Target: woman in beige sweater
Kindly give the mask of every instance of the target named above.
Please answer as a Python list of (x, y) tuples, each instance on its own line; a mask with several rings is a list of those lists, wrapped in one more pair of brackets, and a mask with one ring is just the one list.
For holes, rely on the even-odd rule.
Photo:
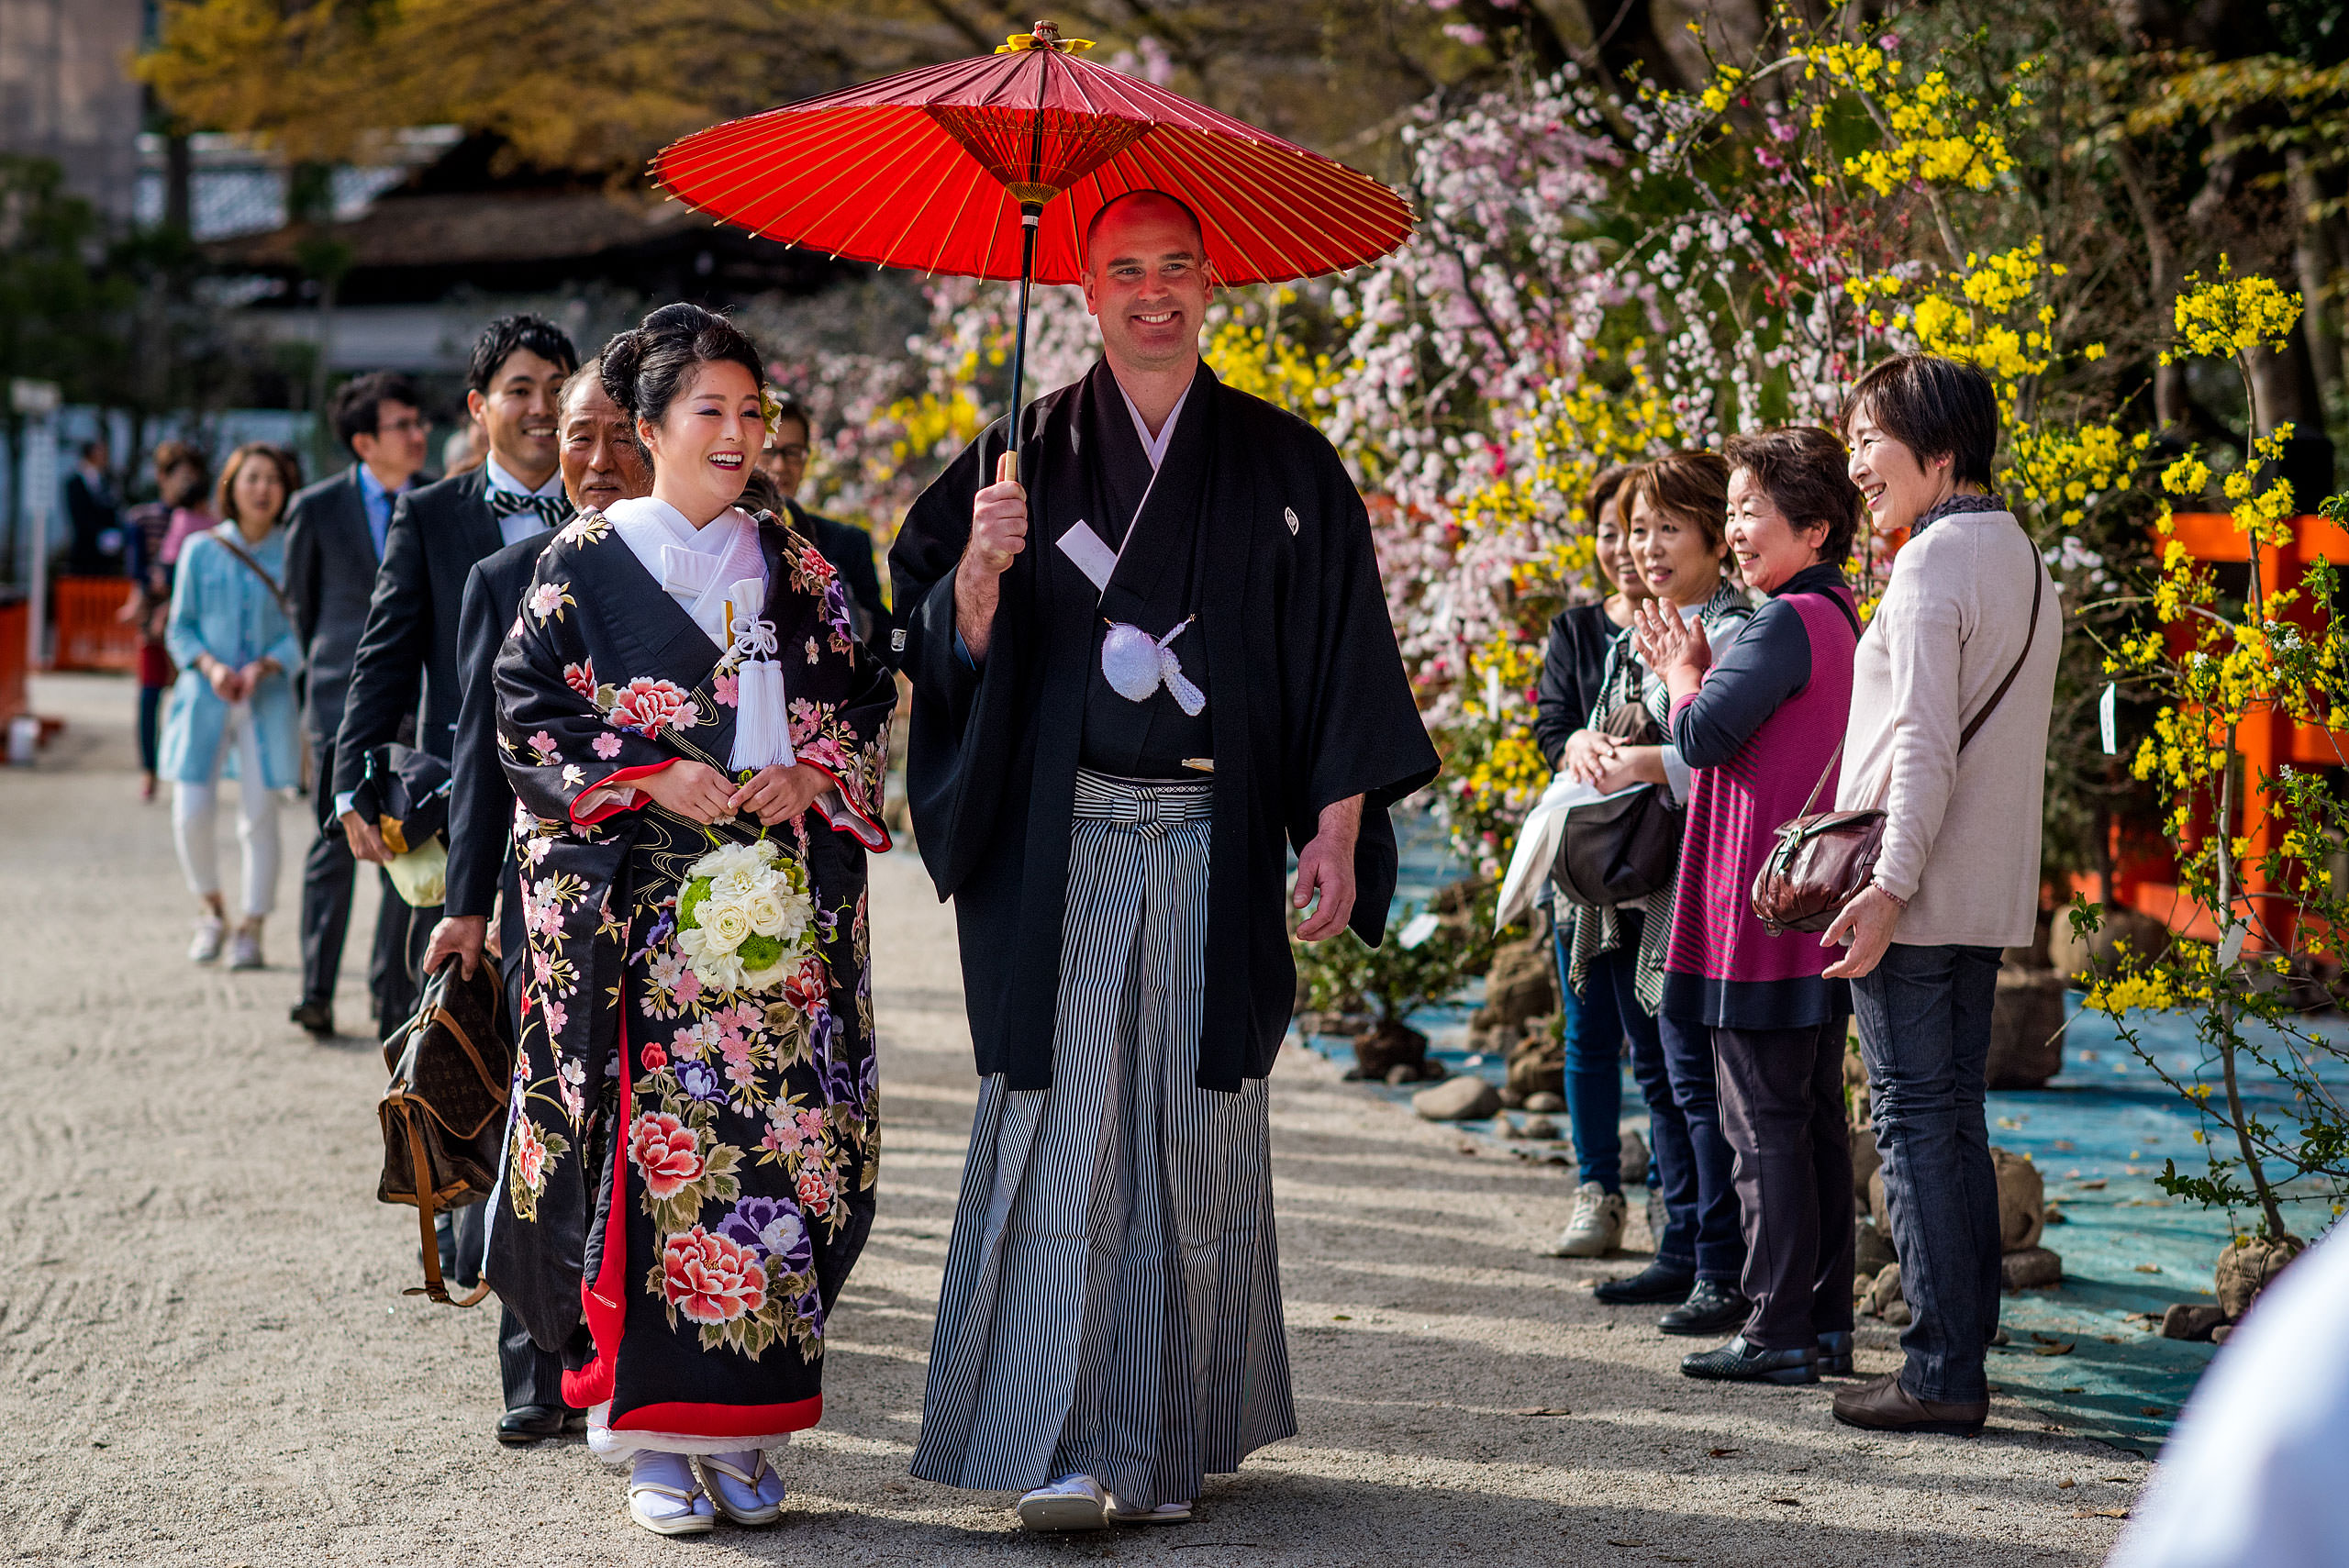
[(1984, 1110), (1990, 1019), (2001, 949), (2031, 940), (2038, 911), (2043, 779), (2061, 625), (2061, 608), (2034, 544), (1988, 487), (1998, 428), (1995, 394), (1980, 371), (1936, 356), (1907, 355), (1880, 363), (1854, 388), (1843, 420), (1854, 477), (1877, 530), (1910, 528), (1877, 610), (1857, 649), (1837, 806), (1887, 810), (1883, 849), (1872, 884), (1846, 906), (1822, 940), (1850, 950), (1826, 974), (1851, 980), (1904, 1294), (1912, 1310), (1903, 1371), (1836, 1396), (1837, 1418), (1874, 1429), (1975, 1431), (1987, 1414), (1983, 1348), (1998, 1328), (2000, 1247), (1996, 1187)]

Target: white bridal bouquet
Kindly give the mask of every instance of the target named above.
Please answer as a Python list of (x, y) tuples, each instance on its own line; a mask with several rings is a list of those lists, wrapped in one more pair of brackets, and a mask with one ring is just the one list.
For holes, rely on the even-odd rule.
[(782, 859), (774, 842), (724, 843), (690, 866), (677, 908), (678, 942), (695, 974), (706, 987), (723, 992), (759, 992), (779, 985), (814, 940), (813, 910), (804, 871), (796, 862)]

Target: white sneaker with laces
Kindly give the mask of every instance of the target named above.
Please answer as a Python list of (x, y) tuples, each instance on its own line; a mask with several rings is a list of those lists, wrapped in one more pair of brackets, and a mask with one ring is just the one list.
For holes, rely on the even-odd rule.
[(252, 926), (240, 926), (233, 935), (228, 945), (228, 969), (247, 972), (264, 968), (259, 928)]
[(1074, 1473), (1022, 1496), (1016, 1508), (1023, 1528), (1041, 1531), (1087, 1530), (1106, 1528), (1108, 1522), (1108, 1496), (1094, 1477)]
[(1575, 1210), (1550, 1255), (1569, 1258), (1598, 1258), (1616, 1249), (1620, 1243), (1626, 1215), (1625, 1200), (1620, 1193), (1609, 1193), (1599, 1183), (1583, 1183), (1576, 1191)]
[(221, 918), (208, 915), (200, 918), (188, 950), (188, 957), (193, 963), (202, 964), (213, 962), (219, 957), (226, 937), (226, 924)]

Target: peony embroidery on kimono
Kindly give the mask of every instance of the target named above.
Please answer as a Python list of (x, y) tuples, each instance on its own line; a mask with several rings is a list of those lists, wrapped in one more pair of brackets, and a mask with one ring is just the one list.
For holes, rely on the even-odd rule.
[(616, 728), (640, 734), (648, 739), (658, 739), (664, 729), (678, 730), (693, 728), (700, 721), (691, 693), (664, 679), (639, 676), (621, 686), (603, 686), (596, 689), (593, 698), (606, 723)]
[(527, 1219), (536, 1219), (539, 1198), (545, 1189), (547, 1162), (568, 1152), (572, 1145), (559, 1134), (543, 1130), (528, 1116), (518, 1116), (513, 1118), (507, 1161), (510, 1197), (515, 1214)]
[(596, 687), (593, 660), (589, 658), (581, 662), (569, 663), (564, 666), (563, 676), (566, 685), (580, 695), (593, 700)]

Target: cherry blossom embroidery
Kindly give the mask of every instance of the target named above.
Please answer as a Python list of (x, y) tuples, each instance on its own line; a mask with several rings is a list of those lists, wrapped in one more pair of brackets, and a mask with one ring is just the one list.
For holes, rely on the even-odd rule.
[(739, 677), (735, 673), (730, 672), (716, 676), (712, 684), (712, 695), (717, 703), (729, 707), (739, 706)]
[(561, 621), (562, 606), (577, 603), (569, 593), (568, 582), (540, 584), (533, 588), (527, 601), (528, 611), (542, 624), (551, 618)]
[(596, 737), (590, 747), (599, 758), (607, 761), (617, 757), (624, 745), (617, 734), (603, 734)]
[(547, 765), (561, 760), (559, 750), (552, 737), (547, 731), (540, 730), (529, 737), (529, 743), (539, 765)]

